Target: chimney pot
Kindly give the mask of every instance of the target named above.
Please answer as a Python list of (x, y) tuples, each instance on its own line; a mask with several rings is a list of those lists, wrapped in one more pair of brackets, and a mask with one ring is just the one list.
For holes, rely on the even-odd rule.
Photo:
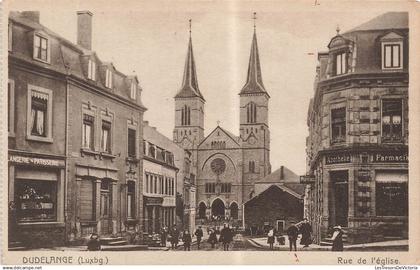
[(38, 11), (23, 11), (21, 14), (23, 17), (34, 22), (39, 23), (40, 23), (40, 12)]
[(77, 14), (78, 18), (77, 39), (77, 44), (81, 46), (86, 49), (91, 50), (92, 46), (92, 18), (93, 14), (89, 11), (78, 11)]
[(281, 166), (280, 171), (280, 180), (284, 180), (284, 166)]

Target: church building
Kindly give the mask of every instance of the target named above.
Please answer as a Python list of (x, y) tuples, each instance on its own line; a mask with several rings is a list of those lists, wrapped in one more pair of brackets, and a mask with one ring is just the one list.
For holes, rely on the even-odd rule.
[(216, 217), (233, 220), (237, 224), (242, 224), (243, 216), (243, 203), (251, 198), (254, 194), (254, 184), (257, 180), (265, 177), (271, 172), (270, 157), (270, 135), (268, 123), (268, 103), (270, 97), (263, 83), (257, 41), (256, 29), (254, 24), (254, 29), (248, 67), (247, 80), (239, 93), (240, 103), (240, 120), (239, 136), (218, 125), (205, 138), (204, 133), (205, 99), (199, 88), (195, 63), (193, 53), (192, 40), (190, 35), (182, 85), (175, 97), (175, 127), (173, 133), (173, 140), (182, 147), (190, 151), (193, 156), (193, 165), (197, 171), (197, 217), (203, 221)]

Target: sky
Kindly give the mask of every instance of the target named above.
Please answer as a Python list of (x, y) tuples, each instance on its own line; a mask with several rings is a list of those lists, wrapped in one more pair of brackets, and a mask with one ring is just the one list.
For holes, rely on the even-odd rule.
[(263, 81), (266, 89), (271, 97), (269, 104), (269, 124), (271, 135), (271, 147), (270, 158), (273, 171), (283, 165), (300, 175), (305, 174), (306, 165), (305, 141), (308, 134), (306, 120), (309, 101), (314, 93), (313, 87), (318, 52), (325, 51), (331, 38), (335, 36), (337, 25), (343, 33), (387, 11), (406, 9), (395, 1), (380, 2), (364, 1), (355, 2), (343, 1), (338, 2), (321, 0), (293, 1), (111, 1), (87, 1), (71, 0), (40, 1), (10, 0), (9, 10), (40, 10), (40, 23), (76, 44), (77, 24), (76, 10), (90, 10), (93, 14), (93, 36), (92, 47), (102, 61), (111, 61), (118, 70), (128, 75), (137, 74), (142, 88), (142, 102), (148, 109), (143, 118), (170, 139), (174, 125), (174, 97), (181, 85), (189, 35), (188, 20), (192, 19), (192, 37), (199, 87), (205, 99), (205, 136), (216, 127), (219, 120), (221, 126), (239, 136), (239, 92), (245, 83), (253, 31), (253, 12), (257, 13), (256, 27)]

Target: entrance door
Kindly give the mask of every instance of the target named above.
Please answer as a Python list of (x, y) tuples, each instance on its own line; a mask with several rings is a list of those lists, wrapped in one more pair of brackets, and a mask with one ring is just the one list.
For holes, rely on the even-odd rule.
[(102, 234), (106, 235), (111, 233), (112, 231), (112, 201), (110, 189), (111, 187), (110, 182), (106, 180), (102, 180), (101, 184), (100, 199), (100, 210), (101, 230), (101, 234)]
[(285, 221), (283, 220), (277, 220), (277, 233), (278, 231), (279, 235), (282, 235), (284, 233), (285, 227)]
[(225, 215), (225, 205), (222, 200), (218, 198), (219, 199), (214, 200), (212, 204), (212, 215), (216, 216), (217, 217), (224, 217)]
[(348, 223), (348, 171), (339, 171), (337, 172), (331, 172), (332, 190), (332, 197), (330, 202), (332, 203), (331, 207), (332, 213), (332, 217), (331, 222), (333, 226), (338, 225), (345, 227), (347, 227)]

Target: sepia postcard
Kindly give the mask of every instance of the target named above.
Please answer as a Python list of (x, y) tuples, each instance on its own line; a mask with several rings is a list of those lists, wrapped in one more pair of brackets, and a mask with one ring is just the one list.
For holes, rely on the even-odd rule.
[(1, 263), (7, 265), (247, 264), (275, 264), (304, 265), (319, 264), (397, 266), (420, 264), (420, 195), (420, 124), (420, 1), (342, 1), (322, 0), (276, 1), (203, 0), (155, 1), (6, 0), (1, 3), (1, 145)]

